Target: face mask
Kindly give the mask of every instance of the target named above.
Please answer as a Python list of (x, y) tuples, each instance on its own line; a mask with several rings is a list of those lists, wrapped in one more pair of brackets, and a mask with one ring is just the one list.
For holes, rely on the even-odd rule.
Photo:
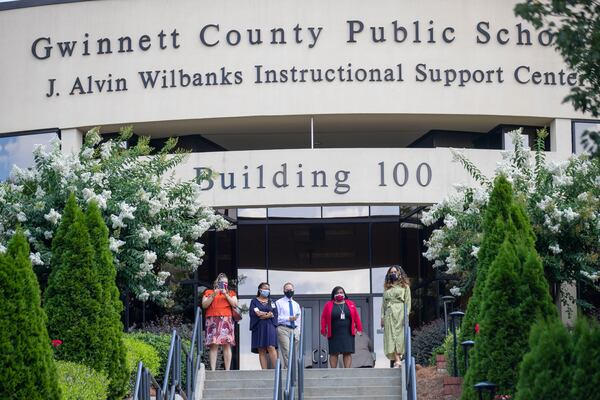
[(397, 281), (398, 279), (398, 275), (395, 273), (391, 273), (389, 276), (390, 281)]
[(228, 288), (228, 284), (229, 283), (225, 282), (221, 281), (223, 282), (219, 282), (219, 288), (226, 289)]
[(289, 291), (285, 291), (284, 293), (287, 298), (292, 298), (294, 294), (294, 291), (292, 290), (287, 290)]
[(336, 294), (334, 297), (335, 301), (341, 302), (340, 301), (344, 300), (344, 297), (346, 297), (342, 294)]
[(269, 297), (270, 293), (270, 290), (260, 290), (260, 293), (262, 297)]

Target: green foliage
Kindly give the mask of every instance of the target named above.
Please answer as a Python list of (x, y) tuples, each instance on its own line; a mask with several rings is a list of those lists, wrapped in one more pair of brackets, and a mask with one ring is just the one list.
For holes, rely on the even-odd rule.
[(594, 1), (584, 0), (557, 0), (549, 1), (527, 0), (515, 6), (515, 14), (530, 22), (538, 29), (548, 30), (553, 36), (553, 45), (562, 56), (569, 69), (577, 73), (579, 84), (572, 87), (565, 101), (570, 101), (576, 110), (590, 113), (595, 117), (600, 116), (600, 71), (597, 67), (600, 63), (600, 42), (598, 38), (600, 34), (600, 4)]
[(498, 393), (513, 394), (517, 380), (520, 363), (528, 348), (528, 339), (532, 324), (539, 320), (554, 321), (557, 317), (557, 312), (552, 302), (540, 260), (535, 249), (533, 232), (522, 206), (513, 201), (509, 184), (501, 179), (495, 183), (504, 187), (503, 191), (509, 195), (501, 196), (503, 204), (490, 200), (490, 207), (495, 206), (502, 209), (506, 214), (499, 213), (494, 224), (486, 215), (484, 226), (489, 230), (483, 234), (487, 237), (489, 232), (497, 238), (504, 238), (496, 256), (482, 254), (479, 261), (494, 259), (489, 266), (480, 294), (480, 303), (477, 318), (480, 328), (479, 333), (475, 339), (475, 345), (470, 355), (470, 364), (464, 380), (462, 400), (475, 400), (474, 383), (486, 380), (498, 384)]
[(560, 321), (540, 322), (533, 326), (529, 339), (530, 351), (525, 355), (521, 365), (515, 400), (536, 400), (540, 399), (559, 400), (570, 398), (570, 382), (572, 382), (572, 372), (571, 357), (573, 350), (573, 345), (570, 335)]
[(56, 361), (56, 365), (59, 378), (59, 382), (63, 395), (62, 400), (106, 400), (108, 395), (109, 380), (105, 374), (94, 370), (84, 365), (65, 361)]
[[(600, 174), (600, 158), (590, 158), (586, 156), (573, 156), (562, 162), (546, 162), (542, 141), (548, 132), (542, 128), (538, 133), (534, 154), (525, 150), (519, 129), (511, 133), (515, 148), (503, 154), (503, 160), (497, 165), (496, 176), (505, 175), (508, 181), (512, 183), (514, 198), (523, 206), (536, 238), (535, 247), (541, 259), (546, 277), (557, 290), (564, 283), (576, 282), (585, 292), (597, 292), (600, 278), (600, 243), (597, 239), (600, 235), (600, 186), (598, 182)], [(424, 255), (433, 262), (433, 266), (461, 278), (460, 289), (462, 293), (476, 292), (471, 307), (479, 307), (477, 290), (474, 286), (474, 281), (485, 282), (478, 276), (480, 264), (489, 265), (488, 245), (483, 245), (483, 232), (489, 235), (484, 219), (488, 208), (495, 206), (487, 200), (492, 195), (486, 186), (469, 187), (457, 185), (457, 190), (423, 214), (422, 221), (425, 225), (430, 225), (439, 220), (443, 220), (443, 225), (433, 231), (426, 243), (428, 248)], [(473, 314), (469, 311), (464, 323), (470, 326), (474, 325)], [(553, 295), (557, 301), (559, 292), (553, 289)], [(590, 307), (586, 303), (579, 301), (581, 307)], [(472, 334), (472, 330), (466, 329), (465, 334)], [(569, 295), (563, 291), (563, 300)]]
[[(150, 345), (155, 349), (159, 357), (160, 364), (155, 376), (158, 382), (162, 382), (168, 358), (172, 335), (168, 334), (158, 334), (146, 332), (137, 332), (126, 335), (129, 337)], [(188, 339), (182, 339), (182, 347), (189, 350), (191, 343)], [(185, 368), (182, 373), (185, 377)]]
[(160, 360), (158, 352), (153, 346), (135, 338), (125, 335), (123, 339), (126, 350), (126, 370), (128, 371), (130, 382), (129, 386), (130, 392), (133, 391), (135, 383), (136, 375), (139, 361), (142, 361), (145, 367), (156, 377), (159, 371), (160, 365)]
[(45, 316), (40, 303), (40, 290), (29, 259), (29, 244), (20, 228), (10, 242), (6, 254), (0, 254), (0, 324), (0, 399), (61, 400), (60, 392), (49, 338), (45, 324)]
[(573, 338), (574, 344), (574, 359), (572, 363), (573, 375), (573, 379), (571, 387), (571, 398), (577, 400), (600, 400), (600, 391), (597, 383), (600, 382), (600, 324), (596, 321), (580, 318), (576, 324)]
[[(468, 303), (466, 311), (461, 326), (461, 333), (457, 342), (461, 343), (467, 340), (474, 340), (475, 336), (475, 325), (480, 322), (480, 311), (489, 267), (497, 255), (505, 237), (505, 222), (509, 219), (512, 201), (512, 189), (505, 177), (502, 175), (496, 178), (483, 219), (483, 227), (484, 233), (480, 249), (477, 256), (478, 260), (476, 274), (476, 279), (472, 295)], [(461, 349), (458, 352), (459, 360), (459, 368), (462, 374), (464, 374), (464, 355)]]
[(123, 306), (119, 297), (119, 293), (116, 283), (116, 271), (109, 248), (108, 230), (103, 220), (96, 202), (91, 201), (86, 212), (86, 221), (94, 253), (94, 267), (97, 272), (99, 281), (102, 288), (102, 302), (103, 306), (101, 310), (100, 321), (101, 330), (97, 332), (98, 338), (103, 345), (105, 355), (102, 370), (106, 372), (110, 381), (110, 398), (121, 399), (126, 392), (129, 375), (125, 367), (126, 353), (123, 341), (123, 326), (120, 318)]
[(519, 262), (514, 244), (507, 238), (501, 247), (495, 260), (490, 267), (480, 314), (480, 331), (477, 336), (476, 343), (470, 355), (471, 363), (465, 376), (462, 399), (475, 399), (474, 384), (481, 381), (490, 381), (498, 385), (499, 393), (511, 394), (517, 375), (517, 367), (523, 355), (529, 328), (519, 312), (520, 299), (516, 293), (520, 283), (516, 268)]
[(600, 327), (597, 322), (580, 318), (577, 322), (573, 332), (569, 333), (563, 324), (556, 320), (539, 322), (533, 326), (529, 340), (530, 350), (524, 357), (521, 365), (515, 400), (535, 400), (539, 399), (556, 400), (568, 399), (575, 400), (595, 400), (600, 399), (597, 383), (600, 378)]
[[(156, 151), (149, 146), (149, 138), (134, 138), (131, 127), (122, 128), (118, 138), (105, 140), (100, 136), (98, 127), (89, 131), (78, 154), (69, 154), (62, 151), (58, 140), (50, 144), (49, 149), (38, 145), (33, 151), (34, 165), (28, 169), (13, 168), (10, 179), (0, 184), (0, 247), (4, 247), (14, 229), (21, 224), (32, 247), (32, 261), (43, 292), (47, 285), (48, 276), (56, 262), (51, 251), (51, 238), (61, 235), (57, 231), (66, 200), (71, 192), (75, 193), (77, 203), (82, 207), (93, 201), (97, 202), (102, 218), (109, 228), (111, 255), (117, 268), (117, 286), (142, 301), (154, 301), (166, 307), (173, 305), (170, 273), (191, 273), (201, 264), (204, 253), (200, 239), (211, 226), (220, 229), (228, 225), (224, 218), (202, 204), (201, 178), (186, 181), (178, 180), (172, 174), (173, 169), (184, 161), (185, 153), (176, 149), (177, 139), (169, 139), (163, 147)], [(128, 142), (129, 146), (122, 146), (122, 142)]]
[(85, 364), (98, 371), (105, 371), (106, 361), (105, 344), (99, 333), (105, 328), (103, 316), (104, 300), (94, 260), (95, 253), (91, 243), (83, 213), (76, 204), (75, 198), (72, 194), (68, 200), (58, 232), (52, 244), (53, 252), (52, 265), (53, 265), (45, 295), (45, 308), (48, 318), (48, 332), (53, 339), (59, 339), (63, 342), (56, 356), (60, 359)]
[(437, 319), (421, 327), (413, 332), (412, 343), (412, 351), (416, 362), (425, 366), (429, 365), (432, 355), (435, 355), (435, 350), (443, 344), (446, 334), (443, 319)]
[[(445, 338), (443, 344), (443, 354), (445, 355), (447, 372), (451, 375), (455, 374), (454, 373), (454, 343), (453, 334), (449, 333)], [(457, 335), (457, 357), (460, 353), (460, 346), (458, 338), (460, 335), (461, 328), (458, 328), (456, 333)], [(460, 363), (460, 360), (457, 359), (457, 362)], [(462, 370), (459, 368), (459, 372)]]

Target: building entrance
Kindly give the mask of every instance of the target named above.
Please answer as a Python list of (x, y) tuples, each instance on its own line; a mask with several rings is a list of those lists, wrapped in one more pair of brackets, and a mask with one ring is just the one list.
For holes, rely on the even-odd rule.
[[(329, 297), (299, 297), (295, 300), (305, 309), (304, 330), (304, 346), (305, 368), (329, 368), (329, 358), (328, 339), (320, 334), (320, 319), (323, 308), (330, 299)], [(368, 327), (371, 327), (370, 317), (369, 296), (352, 296), (351, 300), (355, 303), (363, 325), (363, 334), (368, 335), (370, 334)]]
[[(428, 229), (419, 223), (419, 213), (422, 207), (363, 206), (345, 207), (292, 207), (284, 209), (238, 209), (235, 218), (236, 229), (227, 233), (214, 233), (231, 236), (231, 240), (213, 243), (216, 257), (212, 258), (214, 275), (223, 270), (222, 266), (231, 266), (231, 275), (236, 286), (241, 306), (248, 306), (261, 282), (269, 282), (273, 301), (283, 296), (283, 285), (288, 281), (295, 285), (295, 299), (306, 309), (304, 346), (306, 367), (319, 368), (328, 367), (329, 353), (327, 338), (320, 336), (320, 318), (323, 308), (335, 286), (342, 286), (350, 299), (356, 303), (360, 313), (364, 332), (371, 339), (376, 355), (375, 367), (388, 368), (389, 364), (383, 353), (383, 336), (379, 326), (384, 277), (390, 265), (402, 265), (410, 278), (412, 294), (411, 326), (416, 327), (438, 316), (438, 285), (431, 266), (422, 256), (422, 244), (429, 234)], [(260, 369), (257, 355), (251, 353), (251, 336), (247, 317), (239, 325), (239, 345), (235, 350), (240, 369)]]

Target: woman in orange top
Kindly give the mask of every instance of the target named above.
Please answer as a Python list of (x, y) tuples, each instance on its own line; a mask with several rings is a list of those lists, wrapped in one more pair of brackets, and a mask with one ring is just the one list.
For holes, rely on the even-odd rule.
[(235, 346), (234, 327), (234, 323), (232, 317), (232, 307), (237, 306), (237, 298), (235, 292), (228, 289), (228, 279), (226, 275), (221, 273), (214, 282), (213, 286), (213, 290), (206, 290), (203, 295), (202, 306), (206, 311), (206, 344), (209, 348), (209, 358), (211, 370), (215, 371), (216, 367), (217, 351), (220, 344), (223, 348), (223, 352), (225, 371), (230, 369), (232, 355), (231, 346)]

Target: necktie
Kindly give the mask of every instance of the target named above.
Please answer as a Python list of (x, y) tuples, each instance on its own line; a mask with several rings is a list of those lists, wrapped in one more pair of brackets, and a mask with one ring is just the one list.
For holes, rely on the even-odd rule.
[[(293, 308), (292, 300), (289, 300), (288, 305), (289, 303), (289, 311), (290, 317), (294, 317)], [(294, 321), (290, 321), (293, 328), (295, 328), (295, 323)]]

